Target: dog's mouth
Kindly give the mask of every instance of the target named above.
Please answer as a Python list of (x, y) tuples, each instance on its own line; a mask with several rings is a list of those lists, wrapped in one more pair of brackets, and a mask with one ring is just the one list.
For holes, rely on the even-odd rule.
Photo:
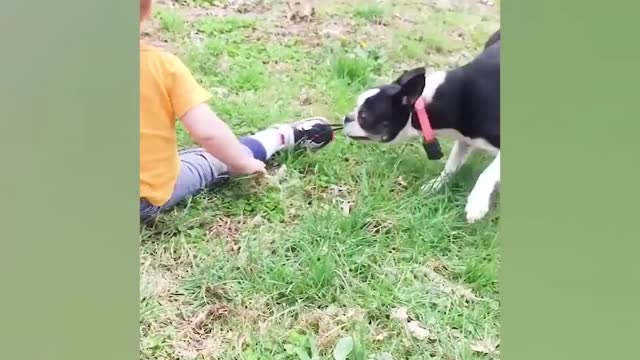
[(348, 138), (352, 140), (363, 142), (374, 142), (379, 141), (376, 135), (373, 135), (365, 131), (358, 126), (355, 126), (350, 123), (348, 124), (332, 125), (333, 129), (336, 130), (342, 129), (343, 135)]
[[(362, 141), (371, 140), (369, 137), (363, 136), (353, 136), (345, 133), (346, 136), (351, 139), (356, 140)], [(344, 130), (345, 127), (344, 124), (329, 124), (333, 131), (337, 131)]]

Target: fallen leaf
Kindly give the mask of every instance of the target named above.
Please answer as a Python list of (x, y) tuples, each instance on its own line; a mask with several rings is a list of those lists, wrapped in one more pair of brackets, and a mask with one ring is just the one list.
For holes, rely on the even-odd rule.
[(275, 173), (275, 177), (276, 176), (280, 178), (281, 178), (285, 176), (287, 171), (287, 168), (285, 164), (284, 164), (278, 168)]
[(340, 207), (344, 216), (348, 216), (350, 213), (351, 207), (352, 205), (350, 201), (342, 201)]
[(405, 307), (401, 307), (394, 309), (391, 313), (392, 318), (402, 322), (407, 321), (408, 317), (408, 309)]
[(298, 99), (299, 104), (304, 106), (311, 105), (313, 102), (311, 95), (305, 92), (304, 92), (302, 93), (301, 93)]
[(394, 360), (393, 356), (389, 353), (383, 352), (375, 355), (374, 358), (376, 360)]
[(389, 334), (386, 332), (382, 332), (374, 337), (374, 340), (377, 341), (383, 341), (386, 337)]
[(470, 346), (471, 350), (475, 352), (487, 354), (493, 354), (497, 353), (497, 345), (496, 343), (485, 340), (474, 341)]
[(407, 329), (411, 335), (419, 340), (425, 340), (431, 337), (431, 335), (430, 331), (424, 328), (420, 322), (416, 321), (410, 321), (407, 325)]
[(353, 350), (354, 346), (354, 342), (352, 336), (348, 336), (340, 339), (337, 343), (333, 351), (333, 356), (335, 360), (346, 360), (349, 355)]

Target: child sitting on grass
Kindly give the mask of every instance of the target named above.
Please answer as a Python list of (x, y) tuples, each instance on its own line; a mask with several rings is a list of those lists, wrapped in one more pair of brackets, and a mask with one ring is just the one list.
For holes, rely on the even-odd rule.
[[(238, 139), (224, 122), (216, 116), (206, 103), (212, 95), (199, 85), (184, 64), (172, 54), (145, 44), (141, 40), (140, 45), (140, 219), (145, 222), (161, 212), (170, 209), (182, 200), (218, 183), (230, 175), (265, 173), (265, 161), (278, 151), (294, 147), (316, 149), (326, 146), (334, 138), (332, 129), (323, 118), (313, 118), (286, 124), (279, 124), (250, 136)], [(203, 148), (177, 151), (176, 118), (182, 123), (194, 141)], [(140, 0), (140, 24), (150, 17), (152, 0)]]

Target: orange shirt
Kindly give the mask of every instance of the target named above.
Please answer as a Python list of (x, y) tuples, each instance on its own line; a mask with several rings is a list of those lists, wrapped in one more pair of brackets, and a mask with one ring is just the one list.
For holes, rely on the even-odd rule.
[(159, 206), (167, 202), (172, 194), (179, 171), (179, 160), (177, 148), (176, 120), (193, 107), (209, 100), (212, 95), (200, 86), (186, 67), (177, 57), (163, 50), (141, 43), (140, 42), (140, 197), (146, 199), (149, 203)]

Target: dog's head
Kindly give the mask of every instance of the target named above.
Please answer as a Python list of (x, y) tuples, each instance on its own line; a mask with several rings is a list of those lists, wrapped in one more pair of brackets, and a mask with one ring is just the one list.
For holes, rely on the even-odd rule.
[(353, 111), (346, 115), (343, 121), (345, 135), (356, 140), (366, 140), (387, 143), (395, 143), (402, 142), (420, 135), (419, 131), (412, 126), (411, 115), (415, 101), (422, 95), (425, 88), (425, 68), (420, 67), (406, 72), (394, 82), (367, 90), (358, 97), (356, 105)]

